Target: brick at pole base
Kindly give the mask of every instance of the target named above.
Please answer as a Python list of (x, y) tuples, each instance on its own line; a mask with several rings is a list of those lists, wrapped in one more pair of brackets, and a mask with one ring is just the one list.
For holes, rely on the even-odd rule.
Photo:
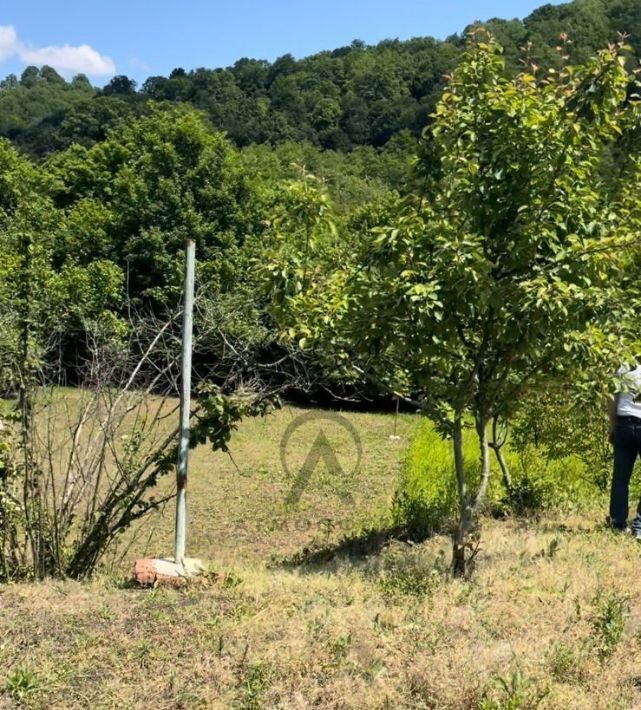
[(205, 568), (200, 560), (192, 559), (186, 559), (184, 565), (178, 565), (172, 559), (142, 558), (134, 562), (133, 575), (134, 582), (143, 587), (158, 586), (181, 587), (194, 583), (201, 584), (207, 584), (207, 577), (200, 576), (205, 572)]

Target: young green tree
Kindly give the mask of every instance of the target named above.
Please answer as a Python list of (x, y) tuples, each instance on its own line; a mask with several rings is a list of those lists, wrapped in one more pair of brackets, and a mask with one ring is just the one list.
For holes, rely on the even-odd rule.
[[(492, 41), (472, 42), (439, 102), (416, 166), (421, 179), (414, 194), (381, 216), (387, 226), (375, 228), (358, 248), (329, 251), (333, 259), (313, 270), (296, 268), (289, 243), (288, 274), (277, 273), (279, 316), (287, 326), (343, 369), (366, 378), (416, 404), (452, 442), (459, 503), (459, 522), (453, 537), (453, 570), (465, 574), (474, 529), (490, 478), (489, 424), (496, 418), (509, 418), (527, 393), (572, 370), (586, 387), (604, 380), (594, 363), (606, 359), (616, 340), (609, 326), (621, 305), (618, 290), (624, 250), (635, 241), (639, 215), (629, 186), (613, 195), (604, 189), (601, 168), (607, 146), (617, 138), (635, 105), (625, 100), (630, 80), (620, 46), (612, 46), (582, 67), (542, 76), (534, 66), (514, 78), (506, 77), (499, 47)], [(462, 450), (463, 430), (471, 425), (478, 439), (479, 467), (472, 481), (465, 478)], [(310, 258), (308, 243), (298, 247), (302, 262)]]

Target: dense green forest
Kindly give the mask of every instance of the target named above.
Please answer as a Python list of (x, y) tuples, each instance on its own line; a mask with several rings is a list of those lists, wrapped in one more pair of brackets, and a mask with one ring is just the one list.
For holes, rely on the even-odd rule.
[[(421, 134), (451, 72), (463, 51), (468, 29), (443, 41), (420, 37), (409, 41), (387, 40), (370, 47), (356, 40), (352, 45), (298, 60), (287, 54), (273, 62), (243, 58), (227, 69), (176, 69), (167, 77), (151, 76), (139, 87), (128, 77), (116, 76), (102, 89), (93, 88), (84, 75), (67, 82), (50, 67), (27, 67), (20, 78), (10, 74), (0, 85), (0, 135), (29, 157), (39, 160), (50, 200), (66, 214), (65, 238), (56, 242), (56, 268), (68, 262), (86, 264), (96, 259), (110, 259), (122, 270), (127, 263), (130, 293), (162, 299), (156, 287), (171, 287), (176, 268), (172, 261), (186, 231), (193, 230), (201, 245), (201, 260), (210, 263), (221, 248), (238, 250), (247, 239), (260, 238), (279, 182), (299, 177), (302, 168), (323, 180), (340, 219), (362, 222), (370, 204), (388, 199), (393, 191), (405, 192), (412, 177), (410, 166)], [(545, 68), (581, 63), (623, 33), (629, 34), (631, 66), (641, 54), (641, 6), (634, 0), (577, 0), (562, 6), (545, 5), (523, 20), (492, 20), (485, 25), (502, 46), (508, 72), (514, 74), (527, 63)], [(135, 177), (136, 189), (127, 181)]]
[[(257, 303), (264, 295), (255, 275), (285, 223), (290, 231), (309, 229), (309, 207), (324, 199), (336, 229), (353, 241), (389, 219), (389, 210), (399, 198), (423, 189), (426, 168), (415, 170), (416, 156), (431, 139), (424, 131), (470, 37), (481, 26), (471, 26), (444, 41), (421, 37), (407, 41), (387, 40), (370, 47), (361, 42), (298, 60), (286, 54), (272, 63), (245, 58), (226, 69), (176, 69), (167, 77), (151, 76), (139, 87), (127, 76), (116, 76), (100, 90), (80, 75), (67, 82), (51, 67), (28, 67), (19, 78), (10, 74), (0, 85), (0, 125), (5, 221), (1, 248), (9, 265), (19, 249), (10, 235), (20, 227), (16, 205), (28, 205), (27, 223), (46, 219), (52, 226), (46, 238), (38, 238), (38, 253), (57, 284), (101, 267), (110, 277), (101, 284), (111, 312), (122, 315), (124, 306), (166, 314), (179, 300), (180, 249), (187, 234), (197, 239), (201, 281), (205, 292), (217, 294), (242, 312), (258, 342), (271, 330)], [(490, 20), (484, 27), (500, 45), (507, 76), (580, 65), (625, 34), (627, 67), (632, 70), (641, 55), (641, 5), (635, 0), (578, 0), (565, 5), (545, 5), (523, 20)], [(602, 169), (614, 179), (624, 170), (626, 155), (636, 152), (637, 132), (628, 130), (608, 148)], [(63, 351), (77, 358), (87, 313), (67, 295), (73, 322), (61, 327), (68, 339)]]
[[(117, 76), (101, 89), (94, 89), (82, 75), (67, 83), (53, 69), (28, 67), (19, 78), (10, 75), (2, 82), (0, 96), (0, 133), (30, 154), (41, 156), (77, 143), (87, 146), (104, 139), (108, 130), (150, 110), (150, 102), (190, 105), (202, 111), (212, 128), (225, 132), (236, 146), (264, 143), (273, 145), (293, 141), (345, 152), (360, 146), (382, 147), (399, 134), (419, 135), (442, 90), (445, 76), (456, 65), (464, 46), (465, 31), (441, 41), (425, 37), (404, 41), (389, 39), (370, 47), (357, 40), (350, 45), (298, 60), (287, 53), (273, 62), (244, 58), (227, 68), (174, 69), (169, 76), (151, 76), (139, 86), (126, 76)], [(523, 47), (537, 64), (544, 67), (559, 66), (560, 34), (569, 36), (564, 48), (573, 63), (580, 63), (618, 37), (616, 33), (629, 32), (635, 56), (641, 56), (641, 8), (635, 0), (578, 0), (565, 5), (545, 5), (523, 20), (492, 20), (486, 25), (503, 46), (509, 69), (517, 72), (523, 58)]]

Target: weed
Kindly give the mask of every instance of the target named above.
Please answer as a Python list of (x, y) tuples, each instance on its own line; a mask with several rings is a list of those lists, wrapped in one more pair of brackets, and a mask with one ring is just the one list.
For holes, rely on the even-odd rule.
[(228, 571), (224, 576), (223, 583), (222, 585), (224, 589), (233, 589), (239, 586), (243, 581), (242, 577), (233, 571)]
[(346, 659), (349, 648), (352, 642), (351, 634), (347, 634), (328, 641), (328, 648), (333, 658), (334, 665), (338, 665)]
[(326, 625), (324, 619), (317, 617), (315, 617), (307, 622), (306, 627), (308, 632), (313, 639), (316, 640), (320, 638), (325, 629)]
[(108, 604), (103, 603), (97, 610), (97, 617), (105, 621), (111, 621), (114, 617), (114, 613)]
[(133, 657), (138, 664), (140, 668), (144, 669), (148, 667), (153, 648), (153, 644), (151, 640), (147, 638), (142, 638), (137, 643), (134, 650)]
[(365, 671), (365, 675), (368, 679), (372, 680), (382, 672), (385, 666), (381, 658), (375, 658), (370, 662)]
[[(428, 422), (423, 421), (418, 426), (410, 445), (393, 502), (393, 524), (404, 525), (409, 536), (416, 540), (422, 540), (437, 532), (445, 531), (450, 527), (456, 508), (456, 493), (452, 462), (451, 445), (443, 440)], [(474, 452), (469, 446), (466, 450), (466, 464), (472, 468), (474, 464)]]
[[(479, 710), (536, 710), (549, 693), (548, 689), (539, 689), (533, 681), (524, 676), (519, 668), (507, 676), (495, 676), (492, 690), (487, 691), (479, 706)], [(499, 695), (491, 699), (490, 695)]]
[(554, 496), (553, 482), (531, 475), (528, 471), (524, 471), (517, 479), (513, 481), (509, 495), (506, 499), (507, 504), (509, 508), (515, 515), (523, 517), (532, 516), (539, 514), (548, 507)]
[(572, 647), (563, 643), (559, 643), (552, 646), (547, 657), (547, 665), (551, 677), (555, 680), (562, 683), (574, 682), (579, 683), (583, 682), (586, 675), (585, 660), (579, 651)]
[(599, 591), (592, 601), (595, 610), (592, 620), (592, 627), (594, 634), (594, 645), (600, 661), (604, 661), (613, 654), (622, 639), (626, 617), (629, 612), (629, 597), (615, 592), (604, 593)]
[(24, 667), (20, 667), (8, 674), (5, 683), (5, 689), (8, 694), (16, 700), (23, 701), (29, 695), (35, 692), (38, 688), (39, 684), (35, 675), (32, 671)]
[[(599, 494), (598, 488), (586, 473), (586, 464), (578, 455), (554, 458), (533, 446), (520, 442), (518, 448), (511, 448), (508, 440), (504, 454), (507, 465), (512, 474), (509, 493), (497, 480), (492, 479), (487, 494), (487, 509), (495, 518), (504, 518), (511, 514), (523, 517), (536, 516), (552, 509), (566, 510), (581, 509), (593, 505)], [(408, 535), (418, 541), (436, 533), (448, 532), (457, 513), (457, 504), (451, 445), (440, 437), (429, 422), (422, 421), (416, 428), (407, 453), (393, 502), (393, 524), (404, 527)], [(472, 485), (478, 476), (476, 442), (472, 433), (466, 430), (463, 438), (465, 475)]]
[(184, 710), (199, 707), (205, 707), (205, 705), (197, 693), (186, 688), (178, 690), (173, 699), (174, 707), (178, 710)]
[(247, 667), (244, 673), (241, 685), (241, 689), (242, 695), (238, 706), (239, 710), (257, 710), (263, 706), (262, 699), (263, 694), (269, 683), (269, 679), (271, 674), (271, 669), (267, 664), (259, 663)]
[(533, 557), (547, 559), (551, 560), (555, 558), (561, 546), (560, 538), (555, 537), (547, 544), (548, 545)]
[(441, 555), (436, 560), (428, 558), (423, 554), (420, 549), (396, 547), (382, 557), (379, 584), (385, 596), (392, 597), (398, 594), (412, 596), (419, 598), (427, 596), (439, 586), (446, 573), (447, 567)]

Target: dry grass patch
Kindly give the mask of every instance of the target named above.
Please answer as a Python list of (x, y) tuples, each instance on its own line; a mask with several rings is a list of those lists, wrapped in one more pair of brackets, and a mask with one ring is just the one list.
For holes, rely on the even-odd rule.
[[(450, 541), (438, 537), (420, 546), (393, 545), (357, 566), (343, 558), (328, 572), (318, 568), (297, 571), (265, 569), (259, 565), (240, 564), (227, 580), (199, 589), (138, 591), (120, 588), (107, 578), (87, 584), (57, 583), (3, 587), (0, 597), (0, 665), (5, 670), (3, 700), (9, 704), (18, 700), (28, 707), (156, 707), (509, 708), (632, 708), (640, 705), (639, 679), (641, 602), (631, 593), (638, 575), (639, 548), (633, 541), (601, 531), (594, 521), (583, 521), (564, 533), (538, 533), (535, 527), (512, 522), (487, 522), (484, 541), (486, 554), (473, 581), (453, 581), (440, 572), (428, 574), (429, 585), (421, 586), (412, 570), (439, 570), (438, 561)], [(391, 567), (411, 581), (391, 588), (384, 584)]]
[(340, 555), (327, 562), (291, 567), (268, 563), (274, 554), (286, 558), (306, 547), (335, 544), (347, 531), (381, 520), (389, 509), (405, 444), (415, 421), (407, 415), (399, 423), (400, 442), (388, 439), (394, 428), (391, 415), (350, 415), (363, 440), (364, 460), (352, 486), (353, 505), (346, 506), (330, 477), (313, 479), (295, 509), (284, 503), (292, 482), (280, 469), (278, 440), (297, 410), (286, 410), (265, 420), (244, 423), (232, 443), (233, 460), (200, 448), (192, 458), (189, 552), (209, 560), (217, 573), (206, 588), (134, 590), (121, 583), (135, 554), (165, 554), (171, 549), (172, 509), (152, 519), (124, 557), (122, 577), (106, 574), (89, 583), (57, 582), (0, 586), (0, 707), (73, 708), (365, 708), (594, 709), (640, 707), (641, 603), (636, 590), (641, 549), (633, 540), (606, 532), (600, 524), (601, 514), (573, 518), (550, 516), (537, 522), (485, 520), (477, 570), (471, 581), (451, 580), (446, 570), (451, 541), (439, 536), (417, 545), (391, 541), (359, 556)]

